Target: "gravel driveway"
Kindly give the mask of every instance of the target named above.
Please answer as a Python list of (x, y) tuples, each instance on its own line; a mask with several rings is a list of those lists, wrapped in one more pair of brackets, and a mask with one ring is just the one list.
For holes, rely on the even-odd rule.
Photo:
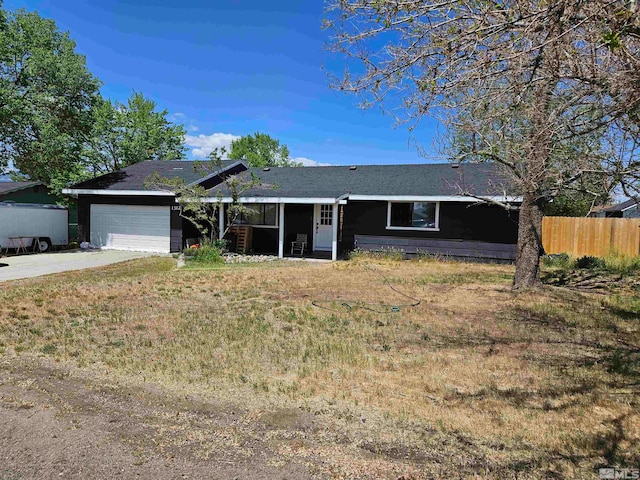
[(156, 255), (151, 253), (118, 251), (109, 250), (95, 251), (74, 251), (56, 252), (5, 257), (0, 258), (0, 282), (63, 272), (67, 271), (98, 267), (134, 259)]

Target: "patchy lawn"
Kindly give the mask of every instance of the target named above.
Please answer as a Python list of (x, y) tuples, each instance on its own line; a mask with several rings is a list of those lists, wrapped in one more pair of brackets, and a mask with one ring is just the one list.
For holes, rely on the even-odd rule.
[(99, 269), (2, 284), (0, 292), (0, 433), (0, 478), (85, 477), (88, 470), (101, 477), (139, 475), (143, 478), (208, 477), (213, 470), (222, 478), (598, 478), (598, 466), (640, 466), (639, 376), (640, 372), (640, 292), (633, 282), (611, 291), (593, 293), (555, 287), (536, 294), (514, 294), (509, 290), (513, 267), (424, 261), (399, 262), (369, 259), (323, 264), (287, 262), (221, 267), (211, 270), (175, 270), (171, 258), (150, 258)]

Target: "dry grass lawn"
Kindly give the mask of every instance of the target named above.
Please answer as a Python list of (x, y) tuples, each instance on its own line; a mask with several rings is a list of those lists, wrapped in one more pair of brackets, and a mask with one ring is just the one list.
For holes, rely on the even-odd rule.
[[(281, 262), (247, 266), (226, 266), (209, 270), (176, 270), (174, 260), (154, 257), (100, 269), (3, 284), (0, 288), (0, 356), (8, 363), (26, 360), (64, 366), (78, 375), (130, 389), (151, 385), (168, 398), (199, 398), (199, 402), (237, 406), (244, 421), (241, 428), (213, 432), (179, 423), (163, 424), (161, 418), (151, 419), (154, 441), (141, 450), (149, 458), (189, 439), (189, 449), (205, 460), (221, 448), (242, 449), (244, 439), (257, 434), (274, 450), (270, 461), (275, 467), (295, 460), (317, 478), (597, 478), (598, 466), (640, 466), (639, 372), (640, 368), (640, 292), (632, 289), (606, 293), (587, 293), (550, 287), (537, 294), (514, 294), (509, 289), (514, 267), (425, 261), (358, 260), (320, 264)], [(314, 428), (305, 425), (313, 417)]]

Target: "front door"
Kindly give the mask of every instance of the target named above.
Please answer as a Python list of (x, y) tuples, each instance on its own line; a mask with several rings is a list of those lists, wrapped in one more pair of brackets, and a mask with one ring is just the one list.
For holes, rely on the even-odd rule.
[(329, 204), (316, 204), (314, 207), (314, 225), (313, 250), (324, 251), (332, 251), (333, 218), (333, 205)]

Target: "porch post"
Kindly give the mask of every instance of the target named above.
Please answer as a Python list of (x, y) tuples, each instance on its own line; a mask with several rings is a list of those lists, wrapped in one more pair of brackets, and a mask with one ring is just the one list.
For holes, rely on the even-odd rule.
[(218, 234), (219, 239), (223, 239), (224, 235), (224, 204), (220, 202), (219, 207), (219, 236)]
[(284, 218), (285, 220), (284, 210), (285, 204), (280, 202), (279, 207), (279, 219), (278, 226), (279, 230), (278, 257), (283, 259), (284, 255)]
[(337, 261), (338, 243), (338, 204), (337, 202), (333, 204), (332, 219), (332, 261)]

